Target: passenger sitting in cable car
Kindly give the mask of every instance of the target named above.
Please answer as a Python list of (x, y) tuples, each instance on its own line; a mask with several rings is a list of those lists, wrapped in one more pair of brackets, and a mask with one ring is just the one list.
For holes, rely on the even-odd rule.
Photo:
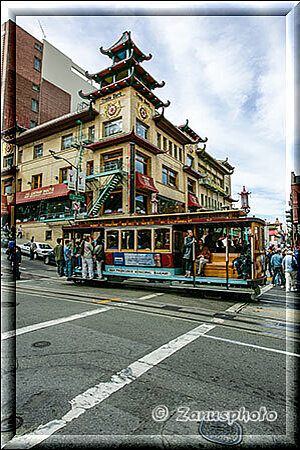
[(203, 240), (199, 239), (197, 244), (196, 247), (196, 267), (197, 267), (196, 271), (197, 275), (201, 275), (204, 276), (204, 266), (210, 261), (211, 253), (208, 247), (204, 246)]

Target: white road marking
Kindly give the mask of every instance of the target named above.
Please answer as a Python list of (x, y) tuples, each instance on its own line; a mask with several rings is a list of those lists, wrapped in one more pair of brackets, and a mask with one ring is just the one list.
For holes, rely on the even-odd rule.
[(3, 340), (8, 339), (12, 337), (17, 336), (34, 331), (45, 328), (53, 326), (75, 320), (84, 318), (93, 315), (101, 313), (106, 311), (112, 309), (111, 307), (104, 306), (96, 310), (75, 314), (70, 316), (52, 320), (32, 325), (28, 326), (15, 330), (8, 331), (1, 334), (1, 339)]
[(69, 423), (83, 414), (88, 410), (99, 404), (116, 392), (125, 386), (131, 383), (158, 364), (176, 352), (206, 333), (213, 329), (216, 325), (203, 324), (174, 339), (134, 362), (124, 369), (112, 375), (110, 381), (100, 383), (88, 389), (83, 393), (78, 395), (70, 401), (71, 410), (60, 419), (50, 421), (47, 424), (41, 425), (34, 431), (25, 435), (15, 437), (4, 447), (7, 449), (14, 448), (28, 449), (44, 441), (57, 431), (63, 428)]
[(145, 300), (153, 298), (158, 296), (165, 295), (162, 293), (158, 293), (154, 294), (151, 294), (141, 297), (138, 298), (138, 300)]

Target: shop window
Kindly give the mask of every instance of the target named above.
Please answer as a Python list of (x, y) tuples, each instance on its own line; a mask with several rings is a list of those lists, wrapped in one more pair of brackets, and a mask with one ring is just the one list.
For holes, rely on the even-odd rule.
[(52, 230), (46, 230), (45, 233), (45, 238), (46, 242), (48, 240), (52, 240)]
[(154, 241), (154, 245), (155, 245), (154, 249), (157, 250), (170, 250), (170, 230), (168, 229), (163, 229), (165, 228), (159, 229), (159, 228), (155, 230)]
[(151, 230), (149, 229), (144, 229), (142, 230), (137, 230), (137, 244), (138, 242), (137, 248), (140, 250), (151, 250)]
[(41, 60), (39, 58), (35, 57), (34, 58), (34, 69), (38, 70), (36, 71), (41, 71)]
[(165, 166), (163, 166), (162, 171), (162, 183), (168, 185), (172, 187), (177, 187), (177, 172), (173, 171), (173, 170), (168, 168)]
[(43, 144), (39, 144), (39, 145), (34, 146), (34, 158), (39, 158), (43, 156)]
[(109, 250), (114, 250), (119, 248), (119, 231), (115, 230), (110, 230), (112, 231), (107, 231), (106, 236), (106, 249)]
[(122, 164), (122, 151), (118, 151), (116, 152), (108, 153), (102, 156), (102, 162), (103, 162), (101, 166), (103, 172), (114, 170), (119, 168)]
[(93, 161), (88, 161), (87, 164), (87, 173), (85, 174), (89, 175), (93, 175), (94, 173), (94, 161), (92, 160)]
[(32, 99), (31, 110), (34, 112), (38, 113), (39, 108), (39, 104), (37, 100), (36, 99)]
[(119, 119), (109, 122), (108, 121), (105, 125), (104, 123), (104, 136), (106, 137), (122, 132), (122, 119)]
[(146, 157), (139, 153), (137, 153), (136, 156), (136, 163), (135, 167), (136, 171), (141, 173), (145, 175), (149, 175), (149, 168), (150, 158)]
[(143, 214), (147, 214), (148, 210), (148, 205), (147, 196), (143, 194), (137, 194), (136, 197), (136, 213)]
[(62, 150), (72, 147), (73, 139), (73, 138), (72, 134), (68, 134), (70, 135), (63, 136), (62, 139), (61, 146)]
[(36, 174), (38, 175), (33, 175), (32, 178), (32, 189), (34, 189), (42, 187), (42, 174)]
[(121, 231), (121, 249), (124, 250), (134, 250), (134, 230), (123, 230), (125, 231)]
[(122, 212), (122, 191), (118, 192), (115, 192), (109, 195), (109, 196), (105, 202), (103, 210), (103, 213), (107, 214), (110, 213), (117, 213)]
[(148, 135), (148, 127), (143, 124), (138, 120), (136, 122), (136, 131), (137, 135), (143, 137), (141, 138), (147, 139)]

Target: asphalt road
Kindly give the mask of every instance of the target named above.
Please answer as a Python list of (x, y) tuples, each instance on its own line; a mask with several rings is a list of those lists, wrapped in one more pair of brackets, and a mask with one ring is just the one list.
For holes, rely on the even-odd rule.
[[(287, 299), (280, 289), (269, 290), (256, 303), (202, 299), (144, 286), (93, 287), (73, 284), (56, 276), (55, 268), (23, 257), (21, 280), (14, 283), (10, 278), (4, 257), (2, 267), (2, 413), (2, 442), (5, 448), (72, 448), (141, 446), (148, 445), (164, 447), (216, 448), (214, 444), (199, 434), (199, 423), (208, 417), (219, 418), (221, 413), (242, 426), (243, 437), (239, 447), (274, 446), (296, 442), (296, 368), (299, 361), (299, 311), (297, 294), (290, 294)], [(17, 418), (16, 431), (3, 431), (15, 404)], [(210, 433), (220, 433), (215, 426)], [(226, 428), (228, 434), (233, 433), (232, 428)], [(213, 427), (217, 422), (207, 422)]]

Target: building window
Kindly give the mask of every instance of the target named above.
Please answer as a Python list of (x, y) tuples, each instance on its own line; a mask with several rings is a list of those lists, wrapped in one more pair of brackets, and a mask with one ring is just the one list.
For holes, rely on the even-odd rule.
[(174, 158), (178, 159), (177, 158), (178, 156), (177, 149), (177, 145), (174, 144)]
[(39, 70), (37, 71), (41, 71), (41, 60), (39, 58), (35, 57), (34, 58), (34, 69)]
[(33, 83), (32, 85), (32, 89), (37, 92), (39, 92), (39, 86)]
[(87, 170), (86, 174), (89, 175), (93, 175), (94, 173), (94, 161), (92, 160), (90, 161), (88, 161), (87, 164)]
[(52, 240), (52, 230), (46, 230), (45, 233), (45, 238), (46, 242), (48, 240)]
[(70, 165), (69, 167), (61, 168), (60, 170), (59, 179), (60, 183), (63, 183), (68, 181), (68, 173), (71, 168)]
[(120, 192), (115, 192), (111, 193), (105, 202), (103, 212), (104, 213), (108, 214), (109, 213), (115, 213), (122, 212), (122, 191), (118, 191)]
[(70, 134), (62, 137), (62, 141), (61, 146), (62, 150), (72, 147), (73, 138), (72, 134)]
[(34, 48), (39, 51), (41, 52), (42, 50), (42, 46), (40, 44), (36, 43), (34, 43)]
[(42, 174), (36, 174), (38, 175), (33, 175), (32, 178), (32, 189), (34, 189), (42, 187)]
[(119, 169), (122, 165), (122, 151), (116, 151), (118, 152), (114, 152), (106, 154), (102, 156), (102, 163), (101, 168), (103, 172)]
[(201, 205), (204, 206), (204, 194), (201, 194)]
[(147, 139), (148, 135), (148, 127), (143, 124), (139, 121), (137, 119), (136, 124), (136, 131), (137, 135), (145, 139)]
[(31, 107), (32, 111), (37, 113), (39, 108), (39, 104), (37, 100), (36, 99), (32, 99), (32, 103)]
[(148, 212), (148, 205), (147, 196), (143, 194), (137, 194), (136, 197), (136, 213), (141, 214), (147, 214)]
[(89, 126), (88, 133), (88, 139), (92, 142), (94, 142), (95, 136), (95, 126), (91, 126), (90, 128)]
[(135, 170), (145, 175), (149, 175), (149, 166), (150, 158), (146, 157), (141, 154), (137, 153), (136, 156), (136, 161)]
[(187, 164), (189, 167), (193, 167), (194, 159), (194, 158), (189, 155), (187, 155)]
[(13, 163), (13, 155), (7, 155), (9, 156), (4, 156), (3, 161), (3, 167), (8, 169), (12, 167)]
[(196, 190), (196, 183), (195, 181), (190, 179), (189, 177), (187, 181), (188, 187), (188, 192), (191, 193), (195, 194)]
[(37, 126), (37, 122), (33, 120), (31, 120), (30, 123), (30, 128), (33, 128)]
[(104, 124), (104, 136), (107, 137), (112, 135), (118, 133), (122, 132), (122, 119), (118, 119)]
[(163, 137), (163, 150), (167, 151), (167, 141), (166, 137)]
[(34, 158), (38, 158), (43, 156), (43, 144), (39, 144), (39, 145), (34, 146)]
[(157, 133), (157, 147), (160, 148), (161, 148), (161, 134), (159, 133)]
[(21, 192), (22, 190), (22, 179), (18, 179), (17, 182), (17, 192)]
[(169, 141), (168, 151), (171, 156), (172, 156), (172, 141)]
[(3, 194), (6, 195), (11, 195), (13, 192), (13, 184), (11, 180), (7, 181), (4, 181), (3, 184)]
[(165, 166), (163, 166), (162, 171), (162, 183), (168, 185), (172, 187), (177, 187), (177, 172), (173, 171), (173, 170), (168, 168)]
[(182, 163), (183, 153), (182, 148), (179, 148), (178, 151), (178, 157), (179, 161), (181, 161)]

